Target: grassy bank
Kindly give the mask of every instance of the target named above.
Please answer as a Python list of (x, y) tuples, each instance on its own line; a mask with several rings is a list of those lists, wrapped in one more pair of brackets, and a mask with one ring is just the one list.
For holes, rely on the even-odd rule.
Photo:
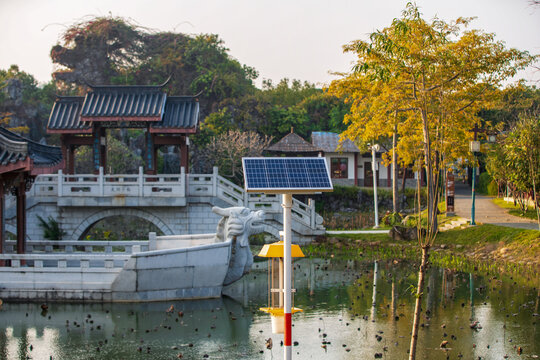
[(496, 198), (492, 200), (496, 205), (502, 208), (507, 209), (508, 209), (508, 213), (515, 216), (522, 217), (534, 220), (537, 220), (537, 213), (535, 209), (533, 209), (529, 208), (524, 214), (519, 207), (510, 202), (507, 202), (500, 198)]
[[(438, 234), (437, 238), (430, 254), (430, 260), (434, 265), (468, 272), (481, 272), (496, 276), (503, 274), (510, 276), (518, 276), (530, 285), (538, 286), (540, 266), (540, 231), (510, 228), (493, 225), (481, 225), (459, 230), (452, 230)], [(349, 259), (408, 259), (414, 261), (420, 258), (420, 251), (416, 242), (393, 241), (387, 234), (356, 234), (352, 235), (338, 235), (319, 239), (315, 242), (302, 248), (306, 256), (321, 257), (341, 257)]]

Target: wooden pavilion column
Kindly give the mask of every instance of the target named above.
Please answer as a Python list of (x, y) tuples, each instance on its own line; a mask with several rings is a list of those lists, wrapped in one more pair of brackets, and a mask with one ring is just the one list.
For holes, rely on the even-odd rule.
[(65, 158), (68, 163), (67, 165), (66, 163), (67, 172), (68, 174), (72, 174), (72, 176), (75, 172), (75, 146), (70, 144), (67, 153), (67, 158)]
[(180, 168), (184, 167), (186, 173), (189, 173), (189, 147), (187, 143), (187, 136), (182, 136), (180, 142)]
[(156, 147), (155, 140), (155, 136), (147, 128), (146, 133), (146, 148), (144, 161), (145, 173), (151, 175), (155, 175), (157, 171), (156, 168), (157, 164)]
[(106, 129), (99, 127), (95, 128), (92, 134), (93, 142), (93, 169), (95, 174), (99, 174), (99, 168), (102, 167), (104, 168), (104, 172), (106, 173)]
[(26, 182), (24, 178), (16, 185), (16, 199), (17, 229), (17, 254), (25, 254), (26, 223)]
[(61, 138), (61, 147), (62, 157), (64, 160), (64, 166), (62, 170), (65, 173), (69, 173), (69, 165), (70, 161), (69, 154), (69, 149), (70, 145), (69, 144), (69, 136), (62, 133)]

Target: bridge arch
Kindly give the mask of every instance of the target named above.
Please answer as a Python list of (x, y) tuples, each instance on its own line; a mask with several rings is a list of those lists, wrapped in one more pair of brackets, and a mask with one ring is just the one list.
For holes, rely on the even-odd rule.
[(129, 209), (118, 208), (114, 209), (109, 209), (96, 212), (88, 217), (79, 224), (73, 233), (72, 238), (73, 239), (81, 240), (82, 236), (86, 233), (86, 231), (100, 220), (114, 216), (132, 216), (144, 219), (155, 225), (164, 235), (173, 235), (173, 232), (168, 225), (164, 223), (161, 219), (150, 213), (139, 209)]

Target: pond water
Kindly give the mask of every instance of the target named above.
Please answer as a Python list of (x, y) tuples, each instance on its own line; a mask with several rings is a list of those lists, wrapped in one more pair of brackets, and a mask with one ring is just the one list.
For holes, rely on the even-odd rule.
[[(39, 303), (4, 303), (0, 313), (0, 359), (174, 359), (282, 359), (281, 335), (272, 334), (269, 316), (257, 309), (267, 304), (267, 285), (266, 262), (260, 262), (252, 272), (227, 291), (232, 296), (214, 300), (124, 304), (75, 304), (49, 303), (47, 312), (43, 312)], [(293, 316), (293, 357), (299, 359), (373, 359), (378, 352), (385, 359), (407, 359), (414, 304), (413, 287), (416, 283), (416, 268), (406, 262), (370, 262), (312, 259), (301, 259), (295, 263), (296, 306), (305, 310)], [(522, 285), (515, 281), (432, 268), (428, 272), (418, 347), (418, 359), (503, 359), (506, 354), (511, 359), (537, 358), (540, 354), (539, 303), (538, 289)], [(273, 348), (267, 349), (264, 342), (269, 338), (273, 338)], [(445, 350), (439, 346), (443, 340), (449, 341)], [(477, 330), (470, 327), (472, 321), (478, 321)], [(166, 312), (172, 304), (174, 311)]]

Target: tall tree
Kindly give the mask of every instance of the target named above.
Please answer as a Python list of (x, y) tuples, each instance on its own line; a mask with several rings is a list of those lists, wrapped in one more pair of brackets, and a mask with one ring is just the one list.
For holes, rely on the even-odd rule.
[(465, 30), (472, 19), (461, 18), (449, 23), (436, 18), (429, 22), (423, 19), (417, 6), (409, 3), (399, 18), (394, 19), (390, 26), (371, 34), (369, 42), (361, 40), (354, 41), (344, 47), (344, 51), (355, 53), (358, 58), (353, 72), (332, 83), (330, 90), (347, 98), (351, 105), (351, 113), (345, 118), (349, 125), (345, 135), (353, 139), (359, 137), (376, 139), (391, 134), (394, 128), (392, 114), (397, 112), (403, 114), (398, 125), (400, 157), (414, 159), (425, 169), (427, 193), (427, 228), (424, 236), (419, 227), (419, 245), (423, 253), (418, 276), (417, 295), (409, 358), (415, 360), (425, 272), (431, 247), (437, 234), (437, 211), (439, 176), (447, 164), (459, 155), (466, 155), (468, 132), (471, 124), (479, 120), (476, 115), (480, 105), (490, 90), (533, 60), (528, 53), (506, 48), (502, 42), (495, 41), (495, 36), (478, 30)]

